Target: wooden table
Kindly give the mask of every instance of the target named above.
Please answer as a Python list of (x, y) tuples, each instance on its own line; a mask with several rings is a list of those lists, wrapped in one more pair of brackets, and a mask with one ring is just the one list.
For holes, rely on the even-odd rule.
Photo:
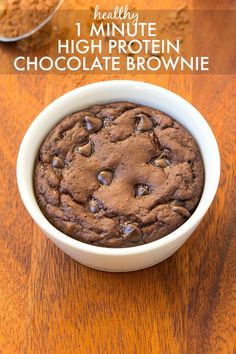
[[(87, 268), (77, 263), (64, 254), (46, 238), (32, 220), (22, 205), (17, 188), (15, 174), (16, 158), (20, 142), (28, 126), (39, 112), (52, 100), (75, 87), (108, 78), (104, 75), (5, 75), (0, 76), (1, 156), (0, 180), (1, 224), (0, 251), (0, 353), (6, 354), (45, 353), (60, 354), (65, 353), (90, 354), (172, 354), (233, 353), (235, 336), (233, 331), (235, 324), (235, 217), (236, 197), (233, 183), (235, 151), (236, 75), (127, 75), (111, 74), (108, 79), (127, 78), (141, 80), (160, 85), (176, 92), (194, 104), (206, 118), (213, 130), (218, 141), (222, 160), (222, 170), (220, 184), (215, 200), (200, 226), (185, 245), (171, 258), (152, 268), (137, 272), (121, 274), (104, 273)], [(189, 8), (236, 8), (234, 1), (204, 1), (188, 2)], [(175, 8), (178, 1), (149, 1), (148, 8)], [(6, 63), (14, 56), (7, 46), (0, 46), (0, 54)], [(147, 8), (146, 1), (131, 1), (137, 9)], [(87, 7), (79, 1), (68, 1), (68, 6)], [(101, 0), (100, 5), (106, 9), (106, 2)], [(116, 2), (112, 0), (109, 7), (113, 8)], [(216, 47), (215, 56), (220, 53)]]

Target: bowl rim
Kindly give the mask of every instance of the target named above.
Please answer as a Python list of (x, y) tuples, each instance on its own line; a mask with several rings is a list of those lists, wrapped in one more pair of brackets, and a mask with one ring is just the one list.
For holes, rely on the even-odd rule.
[[(152, 250), (165, 246), (178, 239), (185, 234), (198, 225), (212, 203), (218, 187), (220, 175), (220, 156), (218, 146), (214, 135), (210, 127), (205, 119), (195, 107), (183, 98), (171, 91), (159, 86), (141, 81), (129, 80), (108, 80), (85, 85), (72, 90), (61, 96), (45, 107), (33, 121), (27, 130), (20, 145), (17, 160), (16, 172), (18, 188), (23, 202), (27, 210), (33, 219), (44, 232), (51, 239), (56, 243), (57, 241), (74, 249), (80, 250), (84, 252), (96, 255), (120, 257), (130, 255), (134, 255), (146, 253)], [(64, 100), (65, 101), (71, 96), (76, 96), (86, 90), (91, 91), (93, 88), (112, 87), (117, 86), (128, 85), (133, 88), (157, 90), (162, 93), (180, 101), (192, 111), (192, 115), (197, 115), (207, 132), (211, 144), (214, 151), (214, 169), (214, 180), (211, 184), (211, 191), (208, 192), (207, 202), (200, 204), (205, 191), (205, 180), (203, 192), (197, 207), (194, 212), (187, 221), (174, 231), (155, 241), (142, 245), (124, 248), (113, 248), (97, 246), (85, 243), (74, 239), (60, 231), (49, 222), (41, 211), (35, 198), (34, 203), (32, 203), (32, 198), (28, 197), (30, 193), (25, 193), (25, 188), (29, 188), (24, 181), (24, 172), (23, 163), (28, 146), (28, 141), (36, 126), (42, 124), (44, 117), (55, 107)], [(52, 129), (50, 128), (46, 134)]]

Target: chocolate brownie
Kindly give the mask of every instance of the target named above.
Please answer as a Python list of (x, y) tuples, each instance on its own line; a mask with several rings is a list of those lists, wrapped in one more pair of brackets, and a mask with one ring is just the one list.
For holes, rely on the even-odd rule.
[(165, 114), (156, 109), (127, 102), (117, 102), (93, 106), (65, 117), (48, 135), (40, 148), (35, 166), (34, 179), (35, 196), (44, 215), (53, 225), (64, 233), (80, 241), (98, 246), (111, 247), (130, 247), (155, 241), (175, 230), (187, 220), (195, 210), (201, 196), (204, 182), (204, 171), (200, 152), (194, 139), (183, 126)]

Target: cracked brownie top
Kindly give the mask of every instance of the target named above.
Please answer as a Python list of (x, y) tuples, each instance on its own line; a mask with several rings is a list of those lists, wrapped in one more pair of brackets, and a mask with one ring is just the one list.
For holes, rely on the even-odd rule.
[(35, 166), (34, 179), (35, 196), (43, 213), (52, 224), (64, 233), (80, 241), (98, 246), (113, 247), (129, 247), (154, 241), (175, 230), (189, 218), (195, 209), (201, 196), (204, 180), (204, 173), (202, 159), (195, 141), (185, 128), (167, 115), (155, 109), (127, 102), (117, 102), (93, 106), (65, 117), (48, 135), (40, 148)]

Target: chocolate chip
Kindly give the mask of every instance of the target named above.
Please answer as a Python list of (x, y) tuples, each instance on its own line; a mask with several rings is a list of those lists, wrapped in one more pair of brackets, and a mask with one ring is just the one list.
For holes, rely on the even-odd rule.
[(157, 167), (164, 168), (168, 167), (169, 165), (166, 159), (157, 157), (158, 158), (154, 158), (152, 161), (152, 164)]
[(171, 204), (171, 208), (175, 211), (188, 218), (189, 218), (191, 214), (190, 213), (187, 208), (184, 207), (179, 205), (175, 205)]
[(150, 193), (149, 187), (145, 185), (139, 184), (140, 185), (136, 185), (135, 188), (135, 196), (138, 198), (144, 196), (151, 194)]
[(92, 198), (89, 202), (89, 207), (90, 211), (94, 214), (98, 213), (100, 210), (100, 208), (97, 201), (93, 199)]
[(98, 177), (97, 177), (100, 183), (101, 184), (107, 186), (109, 186), (111, 183), (113, 179), (113, 172), (110, 170), (104, 170), (99, 173)]
[(85, 116), (84, 119), (85, 124), (86, 128), (89, 132), (90, 133), (94, 133), (98, 131), (102, 126), (103, 125), (103, 121), (97, 117)]
[(136, 128), (137, 131), (142, 131), (142, 132), (151, 130), (153, 127), (153, 123), (151, 119), (145, 114), (140, 114), (136, 117), (138, 120), (138, 122)]
[(82, 155), (86, 157), (90, 157), (91, 156), (93, 151), (93, 147), (92, 142), (89, 141), (89, 142), (83, 145), (77, 147), (76, 150)]
[(177, 199), (175, 200), (171, 203), (171, 206), (185, 206), (185, 202), (182, 200)]
[(60, 169), (64, 167), (64, 163), (61, 158), (57, 157), (54, 157), (52, 161), (52, 166), (55, 168), (60, 168)]
[(142, 233), (138, 226), (137, 226), (134, 224), (126, 224), (123, 228), (123, 236), (124, 240), (127, 240), (132, 242), (136, 242), (141, 240), (142, 238)]

